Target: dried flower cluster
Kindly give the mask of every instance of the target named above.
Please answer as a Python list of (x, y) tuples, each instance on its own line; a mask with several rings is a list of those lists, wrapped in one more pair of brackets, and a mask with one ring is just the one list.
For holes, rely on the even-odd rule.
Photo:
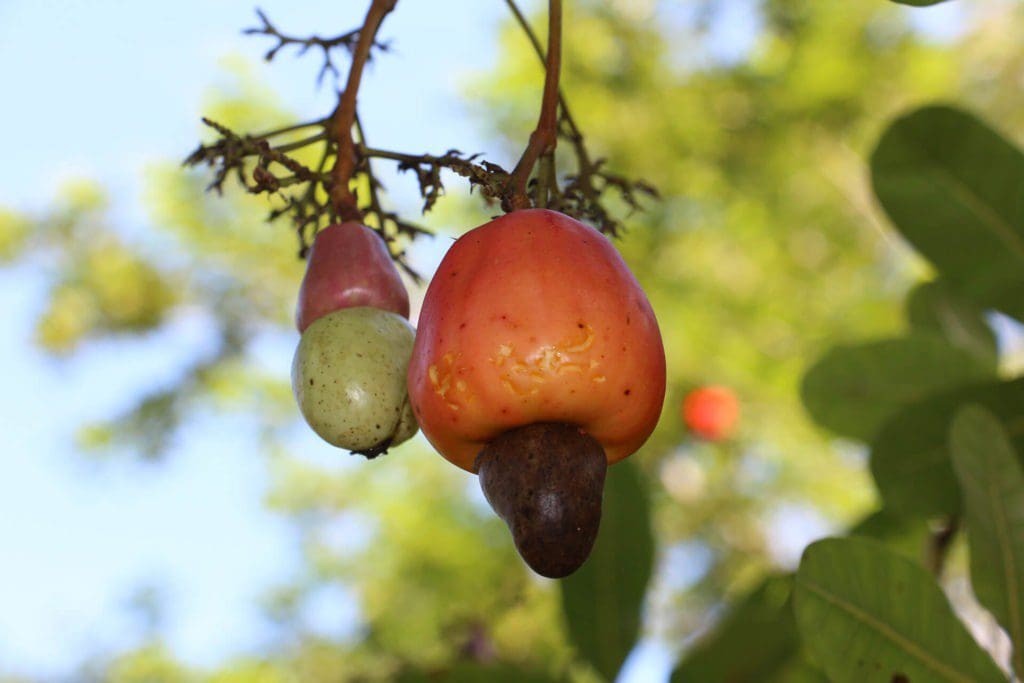
[[(445, 192), (441, 171), (448, 170), (463, 178), (487, 200), (501, 204), (506, 210), (523, 204), (521, 198), (512, 199), (517, 179), (501, 166), (455, 149), (438, 155), (408, 153), (374, 148), (367, 143), (358, 114), (346, 107), (344, 91), (334, 112), (326, 117), (256, 134), (237, 132), (205, 117), (202, 121), (219, 135), (214, 142), (201, 145), (184, 160), (187, 166), (205, 165), (214, 170), (209, 189), (222, 193), (225, 181), (232, 175), (248, 192), (276, 197), (277, 204), (267, 217), (271, 222), (287, 216), (298, 236), (300, 257), (304, 257), (317, 231), (344, 215), (358, 214), (383, 237), (397, 263), (415, 279), (419, 276), (408, 266), (402, 244), (428, 230), (384, 207), (381, 196), (383, 188), (372, 167), (372, 159), (394, 162), (398, 170), (415, 174), (423, 201), (422, 212), (428, 212)], [(606, 172), (603, 159), (591, 161), (583, 136), (569, 112), (565, 99), (558, 94), (556, 136), (568, 142), (575, 158), (575, 172), (557, 179), (550, 149), (540, 156), (540, 172), (529, 180), (530, 204), (546, 206), (588, 222), (602, 232), (614, 236), (621, 233), (621, 224), (602, 203), (607, 192), (612, 189), (631, 210), (640, 209), (640, 195), (657, 196), (655, 189), (643, 181), (635, 181)], [(277, 42), (264, 56), (271, 62), (285, 47), (296, 47), (300, 55), (314, 48), (320, 50), (324, 59), (317, 82), (329, 75), (340, 76), (333, 58), (338, 49), (348, 53), (353, 63), (349, 83), (357, 86), (362, 67), (374, 50), (387, 51), (388, 45), (377, 40), (376, 30), (383, 17), (394, 8), (395, 0), (375, 0), (365, 26), (330, 38), (291, 36), (280, 31), (263, 12), (257, 11), (262, 26), (245, 30), (245, 34), (271, 37)], [(534, 33), (513, 0), (506, 0), (543, 62), (546, 58)], [(316, 150), (314, 166), (299, 161), (294, 153), (309, 148)], [(351, 163), (338, 163), (340, 149), (351, 150)], [(369, 27), (372, 34), (360, 46), (360, 34)], [(349, 197), (357, 206), (346, 207), (338, 196)], [(339, 127), (352, 135), (338, 135)], [(337, 192), (340, 181), (346, 191)], [(376, 21), (370, 21), (376, 7)]]

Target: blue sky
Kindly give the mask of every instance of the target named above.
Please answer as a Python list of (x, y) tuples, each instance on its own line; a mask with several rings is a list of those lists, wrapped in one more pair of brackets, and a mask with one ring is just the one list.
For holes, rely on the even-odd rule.
[[(5, 381), (0, 388), (0, 566), (0, 672), (57, 676), (91, 654), (119, 649), (135, 641), (140, 623), (125, 608), (135, 587), (153, 583), (169, 596), (167, 637), (179, 656), (199, 665), (258, 648), (274, 634), (259, 616), (256, 602), (266, 588), (297, 571), (293, 530), (260, 506), (268, 475), (243, 424), (230, 444), (225, 442), (226, 421), (192, 423), (166, 464), (156, 468), (122, 461), (105, 466), (86, 462), (70, 447), (75, 428), (84, 421), (109, 415), (142, 389), (179, 372), (184, 361), (211, 341), (202, 323), (184, 316), (144, 343), (105, 343), (67, 361), (53, 361), (31, 347), (32, 321), (45, 299), (44, 276), (30, 267), (0, 270), (0, 364)], [(63, 180), (84, 176), (98, 180), (113, 192), (115, 214), (127, 231), (144, 230), (145, 214), (139, 201), (143, 171), (152, 162), (181, 158), (194, 144), (203, 97), (222, 76), (223, 58), (236, 54), (251, 59), (258, 75), (297, 111), (317, 116), (331, 107), (333, 88), (314, 89), (318, 58), (297, 59), (283, 53), (271, 66), (259, 61), (268, 41), (240, 36), (240, 28), (255, 24), (252, 0), (178, 0), (172, 3), (130, 2), (126, 0), (1, 0), (0, 9), (0, 85), (6, 160), (0, 167), (0, 204), (28, 210), (45, 206)], [(374, 143), (387, 148), (444, 150), (450, 147), (489, 151), (458, 99), (467, 75), (496, 60), (495, 30), (505, 10), (501, 1), (445, 0), (443, 13), (437, 3), (405, 1), (387, 23), (383, 37), (395, 37), (395, 50), (372, 65), (359, 99)], [(266, 0), (260, 5), (287, 32), (333, 34), (358, 24), (365, 2)], [(343, 591), (326, 592), (306, 614), (310, 628), (338, 634), (351, 627), (356, 607)], [(719, 58), (735, 58), (753, 31), (742, 1), (721, 25)], [(669, 664), (666, 650), (650, 643), (636, 653), (629, 679), (656, 680)], [(918, 21), (940, 36), (957, 24), (957, 10), (948, 5), (918, 14)], [(291, 359), (271, 348), (268, 361), (286, 368)], [(327, 449), (309, 438), (306, 450)]]

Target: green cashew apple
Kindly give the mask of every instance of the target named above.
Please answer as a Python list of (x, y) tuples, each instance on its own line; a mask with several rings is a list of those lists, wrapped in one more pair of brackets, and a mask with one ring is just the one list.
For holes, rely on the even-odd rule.
[(419, 430), (409, 403), (406, 386), (406, 375), (414, 340), (414, 329), (400, 315), (372, 307), (355, 307), (338, 310), (317, 319), (303, 333), (292, 364), (292, 387), (303, 417), (318, 435), (331, 444), (371, 458), (412, 437)]

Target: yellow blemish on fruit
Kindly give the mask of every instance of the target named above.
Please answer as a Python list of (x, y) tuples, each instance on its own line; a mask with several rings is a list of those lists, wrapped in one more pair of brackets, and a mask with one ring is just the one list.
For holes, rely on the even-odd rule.
[[(599, 361), (580, 357), (593, 347), (596, 337), (593, 327), (580, 321), (578, 334), (554, 344), (547, 345), (537, 348), (528, 358), (514, 355), (515, 347), (508, 343), (498, 345), (496, 356), (487, 360), (504, 371), (500, 378), (501, 384), (510, 392), (520, 397), (536, 395), (540, 390), (537, 385), (544, 385), (551, 377), (569, 374), (583, 374), (593, 370), (599, 366)], [(604, 375), (592, 378), (595, 383), (606, 382)]]
[(513, 345), (503, 344), (499, 346), (497, 358), (489, 358), (488, 360), (497, 367), (502, 367), (506, 359), (510, 357), (514, 349)]
[(569, 353), (577, 353), (588, 350), (593, 345), (595, 337), (593, 329), (590, 325), (585, 325), (584, 332), (583, 331), (584, 338), (582, 341), (573, 346), (566, 348), (565, 351)]
[[(428, 367), (428, 376), (435, 392), (448, 406), (454, 410), (458, 410), (459, 406), (454, 403), (449, 399), (448, 395), (452, 385), (452, 374), (454, 362), (456, 355), (450, 352), (444, 354), (441, 358), (444, 367), (440, 368), (433, 364)], [(465, 381), (459, 380), (456, 384), (456, 389), (460, 391), (464, 391), (466, 387)]]

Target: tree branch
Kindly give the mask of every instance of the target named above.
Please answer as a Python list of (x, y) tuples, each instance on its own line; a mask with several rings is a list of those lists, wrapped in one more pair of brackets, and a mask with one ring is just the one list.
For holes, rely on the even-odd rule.
[(333, 181), (330, 191), (330, 197), (335, 210), (342, 220), (361, 220), (362, 216), (357, 200), (349, 186), (356, 164), (352, 131), (355, 123), (357, 95), (364, 67), (368, 58), (381, 22), (395, 7), (397, 0), (372, 0), (355, 48), (346, 86), (340, 97), (337, 109), (333, 117), (332, 132), (337, 144), (337, 155), (332, 173)]
[[(289, 156), (287, 152), (311, 145), (326, 139), (326, 135), (321, 133), (296, 142), (272, 147), (266, 136), (258, 137), (238, 135), (225, 126), (207, 118), (202, 118), (203, 123), (217, 131), (222, 138), (212, 145), (201, 145), (185, 161), (185, 165), (197, 165), (201, 163), (217, 167), (214, 179), (207, 188), (221, 193), (224, 181), (232, 170), (237, 171), (240, 182), (249, 192), (258, 193), (278, 190), (274, 184), (281, 181), (267, 171), (271, 163), (278, 163), (293, 173), (295, 177), (304, 182), (317, 182), (323, 177)], [(254, 187), (247, 184), (244, 174), (244, 160), (255, 156), (260, 160), (253, 173)], [(290, 127), (296, 129), (309, 127), (304, 125)]]
[[(313, 47), (323, 50), (328, 59), (330, 49), (341, 47), (353, 54), (347, 85), (330, 117), (292, 124), (257, 134), (240, 134), (213, 120), (202, 120), (220, 135), (215, 142), (199, 145), (185, 160), (186, 166), (208, 165), (214, 173), (208, 189), (220, 191), (230, 175), (249, 193), (269, 195), (274, 201), (267, 221), (289, 217), (299, 241), (299, 255), (304, 258), (318, 230), (333, 222), (363, 218), (351, 186), (352, 177), (364, 175), (369, 185), (366, 210), (399, 266), (416, 279), (420, 277), (408, 267), (401, 236), (411, 239), (430, 232), (383, 206), (382, 189), (371, 160), (383, 158), (416, 175), (425, 213), (430, 210), (445, 191), (441, 172), (448, 170), (464, 178), (488, 200), (498, 201), (509, 211), (513, 193), (516, 207), (529, 206), (530, 177), (539, 159), (540, 167), (534, 185), (536, 206), (546, 206), (591, 223), (604, 233), (617, 234), (620, 225), (601, 204), (604, 191), (615, 190), (630, 208), (640, 209), (637, 193), (656, 194), (653, 188), (640, 181), (632, 181), (603, 171), (603, 160), (590, 161), (581, 133), (558, 86), (561, 57), (561, 0), (551, 0), (552, 19), (547, 56), (514, 0), (506, 0), (546, 68), (545, 88), (537, 127), (513, 174), (475, 154), (467, 155), (454, 148), (440, 155), (407, 153), (371, 147), (364, 137), (356, 103), (361, 76), (373, 47), (385, 47), (374, 38), (383, 20), (394, 8), (398, 0), (372, 0), (361, 29), (330, 38), (298, 38), (280, 33), (260, 11), (263, 27), (245, 32), (275, 37), (279, 44), (266, 55), (269, 60), (284, 46), (297, 45), (303, 52)], [(552, 152), (559, 136), (571, 142), (579, 166), (575, 175), (566, 175), (560, 188)], [(315, 146), (318, 163), (310, 168), (291, 154)]]
[[(353, 55), (359, 37), (360, 29), (355, 29), (334, 37), (324, 38), (317, 35), (306, 37), (299, 37), (287, 35), (278, 30), (270, 21), (262, 10), (257, 9), (256, 13), (262, 23), (261, 27), (249, 28), (242, 32), (247, 35), (262, 35), (271, 37), (277, 40), (277, 44), (265, 53), (264, 58), (268, 62), (273, 60), (280, 50), (289, 46), (298, 46), (298, 56), (304, 55), (310, 49), (315, 47), (321, 50), (324, 61), (317, 78), (317, 83), (320, 84), (327, 73), (332, 73), (336, 78), (340, 75), (332, 60), (331, 53), (332, 49), (341, 48)], [(388, 50), (388, 45), (384, 43), (374, 42), (373, 46), (383, 51)]]
[(537, 161), (543, 155), (553, 151), (557, 143), (558, 131), (559, 83), (561, 64), (562, 0), (549, 0), (549, 23), (545, 83), (538, 123), (523, 154), (511, 175), (506, 195), (503, 199), (503, 210), (511, 211), (530, 207), (530, 201), (527, 195), (527, 185)]
[[(659, 198), (656, 187), (642, 180), (632, 180), (604, 171), (604, 159), (592, 161), (582, 132), (570, 110), (567, 99), (559, 89), (558, 100), (560, 112), (558, 135), (567, 140), (572, 146), (577, 163), (577, 173), (568, 176), (564, 190), (559, 191), (557, 181), (547, 181), (555, 176), (553, 159), (541, 159), (548, 168), (541, 171), (547, 176), (538, 179), (537, 187), (538, 203), (591, 222), (603, 233), (618, 237), (622, 229), (622, 222), (613, 217), (603, 205), (602, 197), (607, 189), (616, 189), (625, 204), (632, 210), (641, 210), (640, 195)], [(526, 35), (542, 65), (547, 67), (547, 57), (536, 33), (515, 0), (505, 1), (520, 27)]]

